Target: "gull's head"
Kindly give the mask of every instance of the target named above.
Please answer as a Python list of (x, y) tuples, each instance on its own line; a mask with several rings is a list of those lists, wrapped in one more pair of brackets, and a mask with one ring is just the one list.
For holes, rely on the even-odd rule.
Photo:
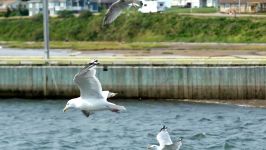
[(68, 101), (64, 109), (63, 108), (63, 112), (65, 112), (70, 108), (74, 108), (75, 106), (74, 99), (72, 99)]
[(160, 147), (156, 145), (148, 145), (147, 148), (149, 150), (159, 150)]

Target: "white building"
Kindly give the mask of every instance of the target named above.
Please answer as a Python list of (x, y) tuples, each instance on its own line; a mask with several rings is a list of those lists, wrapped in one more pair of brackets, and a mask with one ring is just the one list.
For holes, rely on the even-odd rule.
[(145, 13), (150, 13), (161, 12), (165, 10), (167, 6), (166, 5), (165, 1), (153, 0), (143, 0), (141, 1), (142, 3), (142, 7), (138, 9), (140, 12)]
[(190, 8), (190, 7), (194, 8), (207, 7), (217, 7), (218, 5), (218, 0), (172, 0), (172, 6), (186, 7)]
[[(73, 11), (77, 11), (87, 10), (89, 9), (88, 5), (88, 1), (86, 0), (48, 0), (48, 5), (49, 15), (52, 16), (56, 16), (59, 11), (68, 10)], [(29, 12), (29, 16), (33, 16), (37, 14), (42, 13), (43, 9), (43, 0), (32, 0), (28, 2)]]

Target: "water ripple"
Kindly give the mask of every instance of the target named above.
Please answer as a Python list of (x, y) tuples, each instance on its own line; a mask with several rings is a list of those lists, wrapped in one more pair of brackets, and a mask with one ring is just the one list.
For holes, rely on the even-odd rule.
[(259, 150), (266, 147), (266, 125), (265, 127), (266, 119), (266, 109), (246, 108), (228, 105), (201, 104), (158, 101), (138, 101), (134, 100), (120, 101), (116, 101), (116, 103), (126, 106), (128, 111), (123, 113), (117, 114), (109, 112), (102, 112), (96, 113), (88, 118), (84, 117), (80, 111), (73, 109), (66, 113), (61, 112), (66, 102), (67, 101), (46, 101), (13, 99), (11, 100), (1, 100), (0, 103), (0, 126), (1, 130), (0, 135), (0, 149), (12, 149), (55, 150), (70, 150), (74, 149), (83, 150), (145, 150), (148, 144), (157, 144), (156, 136), (162, 124), (166, 124), (174, 142), (180, 136), (184, 137), (183, 149), (188, 150), (219, 150), (246, 149), (244, 150), (254, 149)]

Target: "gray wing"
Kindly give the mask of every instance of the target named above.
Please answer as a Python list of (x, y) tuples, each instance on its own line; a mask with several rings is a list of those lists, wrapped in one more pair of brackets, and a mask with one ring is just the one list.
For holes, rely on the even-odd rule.
[(130, 2), (128, 2), (124, 0), (119, 0), (117, 1), (111, 5), (109, 9), (107, 11), (103, 20), (103, 26), (111, 23), (121, 14), (122, 10), (128, 7), (129, 7)]
[(163, 149), (161, 150), (179, 150), (180, 149), (182, 145), (182, 141), (180, 140), (178, 141), (173, 144), (169, 145), (165, 145)]
[(104, 97), (102, 94), (102, 88), (101, 84), (96, 76), (95, 77), (96, 73), (95, 66), (86, 66), (86, 67), (82, 69), (79, 73), (76, 74), (73, 80), (77, 85), (79, 87), (80, 91), (81, 98), (86, 99), (104, 99)]

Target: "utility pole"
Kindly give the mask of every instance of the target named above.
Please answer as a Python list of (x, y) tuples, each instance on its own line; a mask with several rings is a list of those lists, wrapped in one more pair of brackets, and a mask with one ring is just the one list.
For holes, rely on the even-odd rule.
[(43, 0), (43, 20), (44, 36), (44, 57), (46, 61), (48, 60), (50, 56), (49, 55), (49, 21), (48, 6), (48, 0)]
[(239, 15), (241, 12), (241, 0), (239, 0)]

